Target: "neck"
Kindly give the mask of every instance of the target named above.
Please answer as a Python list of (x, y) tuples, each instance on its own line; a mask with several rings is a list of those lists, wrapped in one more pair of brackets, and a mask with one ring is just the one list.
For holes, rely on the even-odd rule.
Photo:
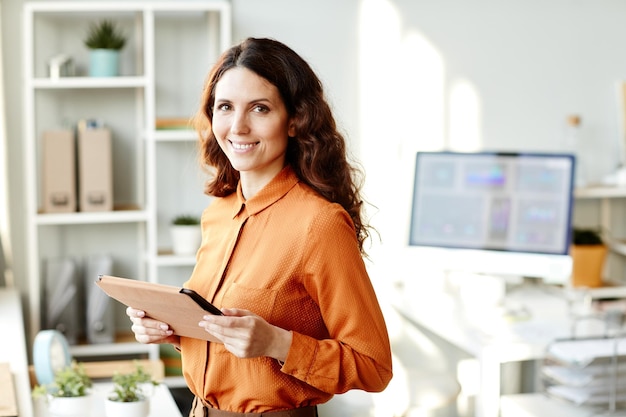
[(241, 171), (240, 176), (240, 180), (242, 192), (243, 195), (246, 200), (251, 198), (259, 192), (266, 184), (270, 182), (273, 177), (267, 178), (249, 174)]
[(262, 173), (249, 171), (240, 171), (240, 182), (243, 196), (246, 200), (253, 197), (274, 178), (279, 174), (284, 167), (281, 167), (277, 170), (268, 170)]

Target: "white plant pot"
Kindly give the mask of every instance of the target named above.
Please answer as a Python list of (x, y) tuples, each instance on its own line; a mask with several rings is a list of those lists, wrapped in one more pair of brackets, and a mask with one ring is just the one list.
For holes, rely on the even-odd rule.
[(122, 402), (105, 399), (105, 415), (108, 417), (148, 417), (150, 410), (150, 404), (149, 400), (145, 400), (134, 402)]
[(48, 410), (50, 416), (59, 417), (80, 417), (84, 416), (86, 411), (91, 409), (92, 396), (90, 395), (79, 397), (48, 397)]
[(201, 230), (200, 225), (172, 225), (170, 230), (171, 230), (172, 245), (174, 254), (184, 256), (195, 255), (199, 248), (201, 243)]

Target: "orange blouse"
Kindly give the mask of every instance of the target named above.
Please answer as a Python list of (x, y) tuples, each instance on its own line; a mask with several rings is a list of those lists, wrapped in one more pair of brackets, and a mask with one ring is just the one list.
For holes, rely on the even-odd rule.
[(268, 357), (241, 359), (228, 352), (222, 344), (181, 337), (183, 372), (190, 390), (215, 408), (237, 412), (264, 412), (296, 408), (326, 402), (335, 394), (355, 388), (375, 392), (384, 390), (392, 376), (391, 353), (385, 322), (359, 250), (351, 218), (341, 206), (327, 201), (298, 179), (289, 166), (247, 202), (239, 191), (227, 197), (215, 199), (202, 215), (203, 240), (192, 275), (186, 285), (219, 307), (248, 309), (274, 325), (292, 331), (293, 340), (284, 364)]

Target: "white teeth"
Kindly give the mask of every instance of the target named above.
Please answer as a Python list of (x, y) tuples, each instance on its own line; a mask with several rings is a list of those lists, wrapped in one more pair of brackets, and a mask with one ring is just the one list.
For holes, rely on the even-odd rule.
[(236, 149), (241, 150), (243, 150), (251, 148), (256, 145), (253, 143), (247, 144), (243, 144), (233, 143), (231, 142), (233, 147)]

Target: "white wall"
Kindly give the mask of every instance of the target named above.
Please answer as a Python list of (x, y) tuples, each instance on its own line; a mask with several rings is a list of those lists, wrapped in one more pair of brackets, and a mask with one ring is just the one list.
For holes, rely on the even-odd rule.
[[(407, 228), (412, 154), (419, 148), (439, 148), (446, 144), (456, 149), (559, 150), (565, 116), (571, 113), (581, 114), (589, 155), (585, 160), (591, 178), (597, 179), (611, 172), (618, 162), (617, 145), (618, 126), (614, 90), (615, 81), (626, 76), (626, 3), (622, 0), (394, 0), (320, 0), (313, 2), (285, 0), (233, 0), (234, 41), (250, 36), (270, 36), (289, 44), (307, 59), (323, 80), (339, 121), (355, 153), (364, 161), (368, 176), (368, 200), (379, 209), (373, 220), (389, 248), (403, 247)], [(2, 26), (2, 45), (5, 68), (6, 104), (15, 280), (25, 283), (23, 190), (21, 12), (22, 0), (3, 1)]]
[[(325, 82), (340, 123), (347, 131), (354, 150), (364, 163), (367, 171), (367, 196), (372, 205), (373, 223), (381, 233), (386, 253), (396, 253), (402, 250), (407, 240), (413, 157), (417, 149), (477, 149), (563, 151), (565, 118), (572, 113), (582, 116), (580, 160), (589, 181), (596, 181), (613, 172), (620, 160), (619, 135), (615, 82), (626, 77), (625, 27), (626, 3), (620, 0), (583, 1), (579, 0), (524, 1), (478, 0), (377, 0), (320, 1), (305, 5), (300, 2), (235, 0), (235, 41), (248, 36), (271, 36), (288, 43), (309, 60)], [(371, 250), (373, 256), (385, 256), (376, 247)]]

